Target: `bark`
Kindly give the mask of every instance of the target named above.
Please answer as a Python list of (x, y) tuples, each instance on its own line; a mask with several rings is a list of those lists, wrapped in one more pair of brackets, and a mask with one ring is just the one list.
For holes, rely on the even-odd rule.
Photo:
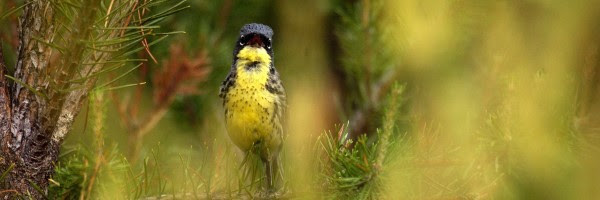
[[(8, 141), (6, 137), (10, 135), (10, 121), (11, 117), (10, 102), (10, 88), (6, 80), (5, 76), (7, 72), (3, 56), (2, 44), (0, 41), (0, 138), (1, 136), (0, 145), (0, 152), (4, 152), (7, 151), (6, 146), (3, 141)], [(4, 154), (0, 154), (0, 169), (2, 172), (6, 171), (8, 166), (7, 161)]]
[[(87, 79), (81, 83), (68, 83), (70, 78), (82, 78), (77, 71), (78, 63), (71, 61), (83, 57), (84, 44), (76, 43), (71, 46), (74, 50), (70, 54), (62, 55), (66, 58), (49, 67), (52, 54), (52, 48), (46, 44), (51, 42), (55, 35), (55, 23), (53, 7), (48, 0), (28, 0), (24, 9), (19, 24), (19, 43), (16, 69), (13, 77), (17, 80), (10, 85), (4, 75), (8, 73), (5, 66), (1, 66), (0, 89), (0, 117), (1, 151), (0, 168), (3, 172), (11, 169), (2, 182), (1, 189), (5, 191), (16, 191), (0, 193), (3, 198), (10, 198), (16, 195), (30, 196), (35, 199), (43, 198), (47, 192), (48, 180), (53, 173), (55, 163), (58, 157), (60, 144), (70, 129), (83, 101), (94, 84), (96, 79), (92, 78)], [(85, 38), (90, 34), (86, 21), (79, 19), (78, 36)], [(101, 68), (97, 65), (90, 65), (79, 69), (87, 74), (94, 73)], [(93, 19), (94, 12), (86, 12), (87, 19)], [(95, 58), (101, 59), (104, 54), (98, 53)], [(68, 92), (61, 92), (55, 88), (61, 89)]]
[[(124, 31), (117, 27), (128, 27), (137, 5), (127, 1), (121, 2), (124, 7), (120, 12), (112, 13), (110, 18), (105, 18), (105, 28), (113, 27), (118, 29), (102, 29), (92, 26), (98, 19), (101, 1), (92, 0), (82, 1), (80, 5), (73, 7), (78, 9), (74, 16), (66, 17), (65, 10), (54, 12), (57, 1), (39, 0), (26, 0), (19, 23), (19, 43), (15, 71), (12, 76), (16, 80), (12, 81), (4, 76), (10, 73), (1, 61), (0, 64), (0, 172), (8, 172), (4, 179), (0, 179), (0, 197), (5, 199), (20, 196), (28, 196), (34, 199), (44, 198), (47, 193), (48, 180), (53, 173), (58, 156), (60, 145), (72, 126), (73, 120), (80, 110), (82, 103), (96, 82), (97, 76), (91, 76), (101, 70), (114, 53), (108, 53), (120, 48), (122, 44), (108, 45), (93, 48), (101, 50), (91, 50), (86, 42), (93, 38), (99, 41), (109, 41), (123, 36)], [(53, 53), (52, 49), (50, 43), (59, 49)], [(62, 24), (60, 30), (53, 24)]]
[(48, 90), (48, 82), (44, 75), (47, 71), (49, 59), (52, 52), (49, 46), (39, 41), (50, 42), (54, 33), (53, 20), (54, 14), (49, 2), (41, 0), (30, 0), (24, 9), (19, 24), (19, 44), (16, 70), (13, 77), (18, 80), (9, 85), (4, 75), (8, 73), (4, 65), (0, 66), (0, 108), (0, 132), (2, 139), (0, 143), (2, 160), (0, 167), (3, 172), (12, 169), (2, 181), (2, 189), (14, 191), (1, 194), (4, 199), (10, 198), (16, 195), (26, 195), (39, 200), (45, 195), (49, 179), (53, 171), (53, 166), (58, 154), (60, 140), (51, 140), (55, 125), (51, 119), (53, 109), (48, 108), (49, 99), (39, 92)]

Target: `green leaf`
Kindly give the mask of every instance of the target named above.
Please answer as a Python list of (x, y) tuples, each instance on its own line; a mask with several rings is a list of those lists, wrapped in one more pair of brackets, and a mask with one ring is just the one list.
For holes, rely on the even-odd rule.
[[(118, 58), (125, 57), (138, 52), (146, 48), (147, 47), (142, 46), (142, 47), (137, 48), (124, 53), (122, 55), (118, 56)], [(148, 46), (152, 46), (157, 43), (161, 41), (167, 37), (169, 35), (165, 35), (165, 36), (160, 37), (157, 39), (149, 43), (148, 42)]]
[(105, 91), (121, 89), (135, 86), (145, 85), (147, 83), (145, 82), (141, 82), (139, 83), (128, 84), (124, 85), (118, 86), (107, 88), (98, 89), (97, 91)]
[(9, 168), (5, 170), (0, 177), (0, 181), (3, 181), (7, 174), (11, 171), (12, 171), (12, 170), (15, 166), (15, 164), (14, 163), (10, 163), (12, 164), (8, 167)]
[(156, 19), (163, 18), (167, 16), (171, 15), (186, 9), (189, 8), (190, 8), (190, 6), (186, 6), (179, 8), (178, 7), (182, 5), (182, 4), (186, 2), (186, 0), (183, 0), (178, 3), (162, 12), (156, 14), (142, 19), (142, 23), (144, 23), (150, 20)]
[(5, 77), (6, 77), (25, 87), (30, 91), (37, 95), (38, 96), (42, 97), (46, 100), (50, 99), (44, 94), (36, 90), (32, 87), (25, 83), (20, 80), (16, 79), (16, 78), (9, 75), (5, 75)]
[(34, 2), (29, 1), (31, 2), (28, 2), (18, 7), (13, 8), (9, 10), (4, 14), (1, 16), (0, 17), (0, 21), (4, 20), (4, 18), (5, 18), (16, 12), (20, 10), (24, 7)]
[(138, 66), (132, 68), (126, 72), (122, 74), (114, 79), (100, 86), (93, 89), (94, 90), (102, 89), (103, 88), (113, 83), (122, 78), (126, 75), (130, 73), (134, 70), (138, 68), (138, 67), (142, 65), (138, 65)]

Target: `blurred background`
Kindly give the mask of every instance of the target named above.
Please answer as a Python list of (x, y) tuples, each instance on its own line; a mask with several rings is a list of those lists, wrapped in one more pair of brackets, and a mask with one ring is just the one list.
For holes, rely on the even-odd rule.
[[(274, 29), (275, 66), (279, 70), (288, 98), (286, 137), (283, 154), (285, 174), (286, 198), (313, 199), (595, 199), (600, 198), (600, 16), (600, 1), (503, 0), (499, 1), (464, 0), (444, 1), (418, 0), (331, 0), (283, 1), (261, 0), (188, 0), (182, 4), (190, 7), (174, 14), (160, 24), (163, 32), (182, 31), (131, 57), (149, 60), (136, 69), (132, 67), (106, 75), (107, 81), (125, 73), (113, 86), (141, 83), (145, 84), (93, 93), (83, 107), (65, 143), (51, 186), (50, 197), (65, 199), (134, 199), (165, 196), (187, 199), (201, 199), (207, 197), (234, 197), (241, 193), (253, 193), (239, 167), (243, 154), (230, 142), (224, 127), (223, 109), (218, 95), (219, 87), (229, 71), (233, 58), (232, 51), (242, 25), (253, 22), (267, 24)], [(14, 66), (17, 39), (18, 12), (5, 14), (8, 9), (24, 4), (21, 0), (5, 0), (0, 3), (0, 14), (5, 15), (0, 25), (0, 36), (8, 66)], [(174, 6), (180, 1), (170, 0), (164, 7)]]

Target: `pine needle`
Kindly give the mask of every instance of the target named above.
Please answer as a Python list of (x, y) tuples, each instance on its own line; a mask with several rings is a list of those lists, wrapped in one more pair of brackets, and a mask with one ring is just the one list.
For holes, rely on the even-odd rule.
[(25, 83), (20, 80), (19, 80), (14, 77), (9, 75), (5, 75), (5, 77), (6, 77), (25, 87), (30, 91), (37, 95), (38, 96), (42, 97), (46, 100), (50, 99), (44, 94), (38, 91), (29, 85)]

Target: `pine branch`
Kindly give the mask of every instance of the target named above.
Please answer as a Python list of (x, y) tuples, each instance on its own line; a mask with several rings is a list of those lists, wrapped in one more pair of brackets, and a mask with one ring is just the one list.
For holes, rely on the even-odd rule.
[(388, 45), (384, 39), (384, 28), (379, 26), (378, 21), (381, 17), (381, 13), (382, 1), (374, 0), (361, 0), (350, 5), (342, 4), (335, 9), (340, 18), (340, 22), (336, 28), (336, 34), (342, 50), (341, 61), (344, 71), (345, 87), (344, 92), (347, 100), (345, 104), (346, 113), (350, 113), (348, 117), (351, 125), (351, 132), (348, 138), (355, 139), (362, 134), (373, 132), (373, 128), (379, 124), (377, 121), (373, 120), (380, 108), (382, 100), (382, 96), (389, 92), (389, 87), (397, 78), (396, 64), (394, 59), (395, 55), (390, 52)]
[[(43, 77), (48, 66), (52, 50), (48, 46), (32, 38), (37, 37), (46, 42), (51, 40), (55, 30), (51, 23), (54, 13), (49, 2), (32, 0), (26, 3), (19, 25), (19, 42), (16, 71), (12, 77), (19, 81), (12, 84), (9, 91), (4, 91), (5, 95), (10, 95), (10, 106), (4, 105), (8, 107), (9, 114), (3, 117), (10, 117), (2, 120), (1, 129), (9, 129), (2, 132), (2, 157), (6, 160), (2, 164), (2, 168), (15, 164), (14, 168), (5, 179), (3, 188), (15, 189), (21, 194), (29, 194), (34, 198), (40, 198), (44, 195), (39, 192), (39, 186), (46, 187), (53, 168), (52, 163), (57, 155), (58, 145), (48, 140), (49, 136), (47, 130), (48, 125), (46, 115), (48, 101), (32, 91), (44, 92), (48, 85), (47, 79)], [(2, 91), (8, 88), (4, 78)], [(13, 193), (6, 193), (5, 195), (16, 195)]]
[[(136, 44), (156, 35), (157, 23), (169, 15), (181, 11), (183, 1), (177, 2), (175, 6), (165, 10), (148, 21), (131, 21), (132, 16), (137, 16), (141, 20), (139, 13), (159, 4), (142, 3), (138, 0), (130, 1), (111, 1), (114, 5), (109, 8), (104, 8), (104, 0), (28, 0), (24, 8), (24, 13), (20, 21), (18, 54), (16, 70), (13, 76), (7, 75), (5, 66), (1, 67), (0, 88), (0, 106), (8, 107), (0, 112), (0, 129), (2, 136), (2, 158), (7, 161), (0, 163), (4, 169), (9, 163), (15, 163), (15, 170), (11, 171), (5, 182), (9, 184), (7, 188), (15, 188), (22, 195), (31, 195), (34, 199), (43, 198), (58, 155), (59, 147), (68, 132), (85, 99), (96, 83), (101, 74), (127, 62), (129, 53), (137, 50)], [(172, 33), (165, 33), (157, 40), (143, 43), (141, 48), (147, 49)], [(9, 87), (4, 77), (12, 77), (14, 83)]]
[[(10, 89), (9, 85), (6, 80), (5, 75), (7, 71), (3, 55), (2, 43), (0, 40), (0, 136), (2, 140), (8, 139), (5, 136), (9, 135), (10, 128), (11, 110), (10, 104), (11, 100)], [(6, 171), (7, 161), (3, 156), (0, 156), (0, 170)], [(4, 141), (0, 145), (0, 146), (4, 147)], [(1, 182), (4, 179), (0, 179)]]

